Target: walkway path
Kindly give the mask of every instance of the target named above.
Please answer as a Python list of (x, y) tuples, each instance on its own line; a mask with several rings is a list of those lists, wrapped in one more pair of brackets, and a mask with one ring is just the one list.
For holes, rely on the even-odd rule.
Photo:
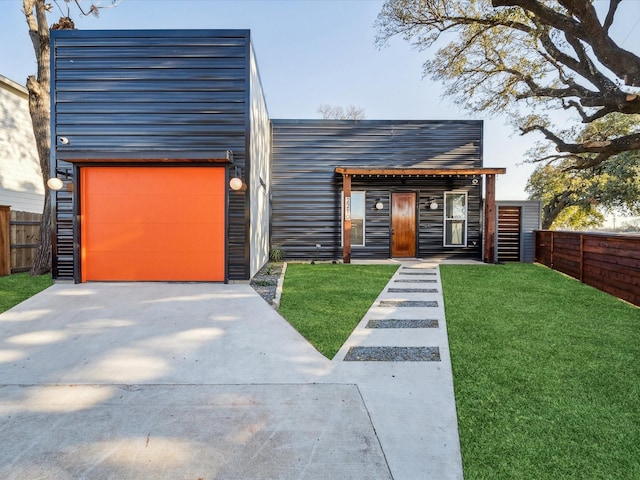
[(397, 271), (334, 359), (336, 365), (335, 374), (345, 381), (355, 382), (361, 391), (395, 480), (407, 479), (436, 478), (442, 480), (463, 478), (452, 376), (442, 290), (438, 264), (419, 261), (405, 261)]

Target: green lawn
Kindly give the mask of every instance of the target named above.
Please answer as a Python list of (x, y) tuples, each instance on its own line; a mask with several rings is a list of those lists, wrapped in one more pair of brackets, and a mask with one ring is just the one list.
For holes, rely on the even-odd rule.
[(441, 267), (464, 467), (466, 480), (498, 479), (640, 479), (640, 309), (539, 265), (508, 264), (468, 266), (446, 265)]
[(26, 273), (21, 273), (0, 277), (0, 314), (53, 284), (49, 274), (39, 276), (31, 277)]
[(279, 313), (291, 323), (317, 349), (330, 359), (334, 356), (366, 313), (399, 266), (396, 265), (304, 264), (289, 263), (287, 267), (284, 285), (279, 309)]

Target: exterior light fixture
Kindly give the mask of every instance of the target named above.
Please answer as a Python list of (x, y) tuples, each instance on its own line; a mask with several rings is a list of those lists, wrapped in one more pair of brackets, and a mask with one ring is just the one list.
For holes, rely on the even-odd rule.
[(230, 179), (229, 186), (230, 188), (235, 191), (241, 190), (243, 186), (243, 182), (240, 176), (240, 170), (236, 165), (235, 170), (234, 177)]
[(54, 177), (52, 177), (47, 180), (47, 185), (51, 190), (58, 191), (62, 189), (64, 185), (62, 180), (58, 178)]
[(433, 199), (430, 204), (430, 209), (434, 210), (438, 209), (438, 205), (439, 206), (436, 200), (437, 199)]
[(479, 181), (477, 178), (473, 178), (472, 180), (472, 184), (475, 185), (476, 185), (480, 182)]
[(379, 199), (376, 201), (375, 208), (377, 210), (382, 210), (384, 208), (384, 204)]

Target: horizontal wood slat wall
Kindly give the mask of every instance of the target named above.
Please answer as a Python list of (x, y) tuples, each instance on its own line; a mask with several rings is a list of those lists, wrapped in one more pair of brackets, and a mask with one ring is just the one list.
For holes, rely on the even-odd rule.
[(636, 305), (640, 306), (640, 236), (591, 233), (540, 231), (536, 231), (536, 262), (540, 263), (577, 279), (585, 283)]
[(498, 225), (497, 232), (498, 240), (497, 245), (498, 255), (498, 262), (521, 262), (521, 214), (522, 208), (518, 206), (498, 206)]

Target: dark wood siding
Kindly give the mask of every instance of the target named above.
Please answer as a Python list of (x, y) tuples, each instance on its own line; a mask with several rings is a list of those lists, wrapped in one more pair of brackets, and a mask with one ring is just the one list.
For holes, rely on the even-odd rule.
[[(482, 166), (482, 121), (377, 121), (273, 120), (273, 156), (272, 245), (282, 245), (287, 257), (326, 260), (341, 258), (340, 202), (343, 177), (334, 173), (336, 167), (476, 168)], [(448, 255), (480, 258), (481, 240), (481, 181), (474, 186), (470, 177), (368, 177), (355, 176), (352, 180), (352, 191), (366, 191), (365, 214), (366, 246), (352, 248), (352, 259), (387, 258), (390, 254), (390, 193), (397, 191), (413, 191), (418, 193), (418, 256)], [(466, 191), (468, 195), (468, 248), (444, 248), (442, 240), (443, 230), (443, 192), (452, 190)], [(434, 197), (440, 208), (431, 211), (429, 204)], [(381, 211), (374, 208), (377, 198), (385, 205)]]
[[(52, 170), (59, 169), (72, 178), (74, 169), (65, 160), (92, 159), (191, 159), (208, 158), (215, 152), (232, 150), (236, 165), (245, 166), (248, 83), (249, 32), (245, 30), (220, 30), (124, 31), (52, 31), (52, 136), (54, 142)], [(54, 246), (54, 278), (72, 279), (77, 268), (73, 248), (78, 241), (74, 220), (74, 200), (72, 192), (56, 193), (54, 204), (56, 239)], [(230, 279), (248, 279), (246, 211), (245, 194), (229, 195), (228, 259)], [(57, 140), (61, 137), (69, 138), (69, 144), (63, 145)]]

